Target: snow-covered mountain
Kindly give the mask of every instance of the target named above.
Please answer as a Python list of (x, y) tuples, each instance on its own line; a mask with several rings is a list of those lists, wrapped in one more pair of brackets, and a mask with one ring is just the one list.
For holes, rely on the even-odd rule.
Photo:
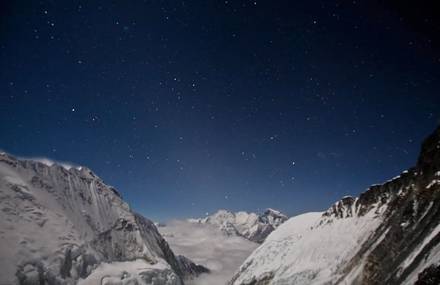
[(275, 229), (288, 219), (287, 216), (276, 210), (271, 209), (267, 209), (261, 214), (249, 213), (242, 211), (234, 213), (226, 210), (218, 210), (215, 214), (199, 219), (191, 219), (188, 221), (195, 223), (215, 225), (228, 235), (232, 235), (241, 236), (251, 241), (259, 243), (263, 242), (266, 237)]
[(415, 284), (440, 284), (440, 128), (425, 140), (416, 166), (404, 172), (399, 176), (381, 185), (374, 185), (357, 198), (344, 197), (323, 213), (308, 213), (291, 218), (268, 236), (264, 243), (252, 253), (242, 265), (229, 284), (236, 285), (255, 285), (336, 284)]
[(132, 211), (129, 206), (115, 189), (105, 184), (100, 178), (86, 167), (72, 167), (46, 161), (23, 160), (0, 152), (0, 284), (139, 284), (174, 285), (183, 284), (183, 278), (202, 269), (183, 257), (176, 257), (151, 221)]

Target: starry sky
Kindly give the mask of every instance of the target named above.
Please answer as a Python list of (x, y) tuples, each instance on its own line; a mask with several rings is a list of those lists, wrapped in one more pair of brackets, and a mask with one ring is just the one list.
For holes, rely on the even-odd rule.
[(109, 184), (114, 185), (138, 212), (157, 220), (204, 215), (220, 208), (235, 210), (260, 211), (267, 207), (277, 208), (291, 215), (307, 211), (324, 210), (343, 195), (357, 195), (372, 184), (385, 181), (414, 164), (423, 138), (437, 126), (440, 116), (440, 46), (439, 41), (440, 23), (430, 0), (423, 5), (401, 1), (135, 1), (2, 1), (0, 8), (0, 149), (21, 157), (44, 157), (88, 166)]

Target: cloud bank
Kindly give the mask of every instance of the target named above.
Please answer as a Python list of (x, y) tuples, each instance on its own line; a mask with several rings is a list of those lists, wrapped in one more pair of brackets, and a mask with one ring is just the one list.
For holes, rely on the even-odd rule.
[(211, 274), (204, 274), (195, 280), (184, 282), (190, 285), (224, 285), (230, 280), (235, 272), (243, 262), (258, 245), (243, 238), (232, 236), (227, 236), (214, 226), (211, 225), (191, 223), (186, 221), (172, 221), (164, 227), (158, 227), (161, 233), (168, 242), (175, 253), (187, 256), (195, 262), (205, 266), (211, 270)]

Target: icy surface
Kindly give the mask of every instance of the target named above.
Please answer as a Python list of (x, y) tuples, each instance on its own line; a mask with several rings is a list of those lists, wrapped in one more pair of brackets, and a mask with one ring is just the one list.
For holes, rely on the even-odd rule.
[(87, 278), (79, 280), (78, 285), (127, 285), (131, 284), (144, 285), (181, 285), (180, 279), (176, 275), (171, 269), (168, 264), (161, 262), (152, 265), (141, 259), (139, 259), (132, 261), (120, 262), (104, 263), (100, 264)]
[(321, 213), (308, 213), (291, 218), (270, 235), (262, 245), (244, 262), (234, 280), (233, 284), (252, 284), (253, 280), (271, 280), (271, 284), (325, 284), (329, 282), (335, 282), (339, 277), (338, 268), (353, 256), (362, 244), (380, 224), (381, 220), (371, 211), (367, 216), (338, 219), (323, 217)]
[(0, 228), (0, 266), (2, 270), (0, 277), (0, 284), (11, 284), (44, 278), (53, 282), (71, 282), (90, 275), (99, 264), (106, 262), (142, 259), (153, 265), (168, 263), (174, 268), (178, 268), (177, 262), (174, 256), (152, 222), (134, 213), (116, 190), (106, 184), (97, 176), (87, 168), (69, 168), (50, 162), (41, 163), (33, 160), (20, 160), (4, 153), (0, 155), (0, 207), (1, 211)]

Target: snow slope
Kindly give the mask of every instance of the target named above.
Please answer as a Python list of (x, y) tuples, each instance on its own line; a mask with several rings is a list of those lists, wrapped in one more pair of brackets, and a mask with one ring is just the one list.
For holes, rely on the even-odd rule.
[[(138, 271), (132, 273), (147, 279), (153, 276), (168, 276), (166, 282), (157, 282), (153, 284), (182, 284), (181, 278), (185, 275), (173, 253), (152, 222), (133, 212), (118, 192), (85, 167), (67, 167), (52, 163), (17, 159), (5, 153), (0, 153), (0, 267), (3, 271), (0, 275), (0, 284), (39, 284), (44, 281), (50, 284), (73, 284), (80, 279), (94, 278), (97, 268), (106, 268), (105, 263), (131, 261), (137, 267), (142, 262), (142, 274)], [(117, 268), (112, 269), (110, 275), (121, 276), (124, 267)]]
[(124, 284), (153, 285), (167, 285), (180, 284), (178, 278), (172, 270), (170, 270), (169, 265), (161, 261), (152, 265), (143, 259), (135, 259), (137, 260), (120, 262), (102, 263), (85, 279), (80, 279), (78, 285), (115, 284), (126, 285)]
[[(381, 219), (373, 211), (361, 218), (331, 219), (322, 219), (322, 213), (308, 213), (291, 218), (271, 234), (266, 240), (244, 263), (240, 269), (241, 274), (234, 280), (234, 284), (252, 284), (256, 276), (262, 280), (267, 276), (271, 276), (271, 284), (325, 284), (337, 278), (339, 266), (345, 261), (350, 260), (360, 247), (381, 223)], [(280, 268), (275, 272), (273, 268)]]
[(440, 186), (438, 182), (440, 175), (440, 128), (425, 140), (416, 166), (381, 185), (374, 185), (357, 198), (345, 197), (333, 205), (325, 213), (307, 213), (290, 219), (269, 235), (263, 244), (252, 253), (242, 265), (229, 283), (235, 285), (353, 284), (413, 284), (418, 281), (422, 284), (438, 284), (436, 280), (440, 281)]

